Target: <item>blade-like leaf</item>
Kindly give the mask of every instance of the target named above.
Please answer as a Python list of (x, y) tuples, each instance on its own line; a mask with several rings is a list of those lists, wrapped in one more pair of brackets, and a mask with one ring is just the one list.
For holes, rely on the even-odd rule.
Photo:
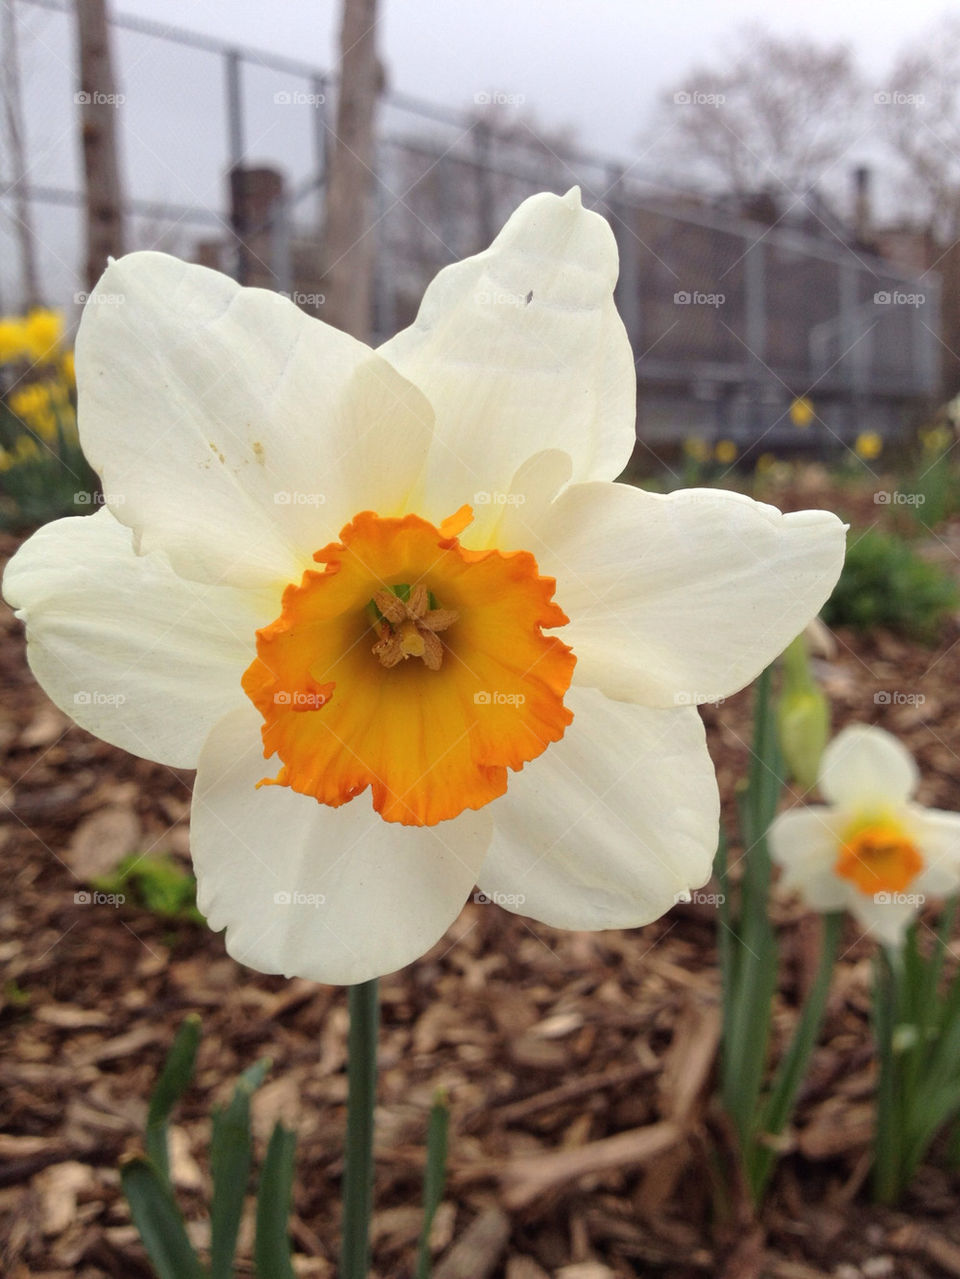
[(442, 1199), (445, 1185), (449, 1113), (445, 1095), (442, 1090), (437, 1093), (429, 1115), (427, 1138), (427, 1158), (424, 1181), (424, 1220), (421, 1234), (417, 1267), (417, 1279), (429, 1279), (430, 1271), (429, 1237), (435, 1214)]
[(254, 1259), (258, 1279), (295, 1279), (291, 1261), (288, 1227), (296, 1141), (295, 1133), (285, 1129), (279, 1121), (274, 1128), (263, 1166), (257, 1203), (256, 1234)]
[(197, 1049), (201, 1033), (201, 1023), (198, 1015), (190, 1014), (181, 1025), (158, 1079), (150, 1100), (145, 1140), (147, 1153), (164, 1180), (169, 1183), (169, 1163), (167, 1143), (167, 1122), (173, 1107), (185, 1091), (192, 1077)]
[(252, 1159), (252, 1142), (250, 1126), (250, 1087), (242, 1081), (237, 1085), (230, 1105), (214, 1112), (211, 1145), (211, 1169), (213, 1180), (213, 1194), (211, 1206), (211, 1234), (210, 1279), (231, 1279), (233, 1272), (233, 1260)]
[[(789, 1047), (778, 1069), (769, 1095), (761, 1113), (758, 1125), (758, 1136), (778, 1136), (787, 1124), (793, 1111), (798, 1090), (816, 1042), (823, 1016), (844, 921), (842, 912), (828, 914), (824, 919), (820, 958), (816, 978), (808, 995)], [(777, 1155), (770, 1144), (759, 1145), (752, 1157), (749, 1173), (755, 1200), (759, 1202)]]
[(151, 1162), (141, 1157), (134, 1157), (121, 1168), (121, 1181), (133, 1218), (145, 1247), (160, 1279), (205, 1279), (204, 1271), (189, 1242), (180, 1212), (167, 1185)]

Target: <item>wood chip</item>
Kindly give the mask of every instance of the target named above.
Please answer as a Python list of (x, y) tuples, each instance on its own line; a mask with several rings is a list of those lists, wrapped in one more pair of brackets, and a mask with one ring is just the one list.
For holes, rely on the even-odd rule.
[(505, 1250), (510, 1233), (510, 1219), (501, 1209), (493, 1207), (481, 1213), (466, 1229), (458, 1240), (433, 1269), (433, 1279), (489, 1279), (498, 1265)]
[(141, 839), (141, 824), (135, 812), (131, 808), (107, 807), (99, 810), (80, 824), (71, 840), (67, 855), (68, 864), (80, 881), (88, 883), (98, 877), (110, 874), (126, 856), (138, 850)]

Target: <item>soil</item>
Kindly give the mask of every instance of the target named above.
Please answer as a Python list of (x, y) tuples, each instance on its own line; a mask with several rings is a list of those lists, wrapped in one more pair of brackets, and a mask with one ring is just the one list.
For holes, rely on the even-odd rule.
[[(868, 1022), (873, 948), (849, 921), (823, 1030), (768, 1199), (756, 1218), (745, 1208), (728, 1127), (714, 1097), (720, 1033), (715, 906), (702, 900), (680, 905), (656, 924), (635, 932), (563, 933), (474, 900), (427, 957), (381, 982), (383, 1017), (377, 1133), (373, 1274), (388, 1279), (411, 1275), (419, 1227), (426, 1116), (436, 1088), (446, 1088), (451, 1108), (449, 1181), (432, 1236), (436, 1279), (608, 1279), (628, 1276), (833, 1279), (960, 1276), (960, 1179), (936, 1150), (898, 1210), (876, 1208), (869, 1197), (869, 1145), (876, 1069)], [(258, 1167), (275, 1118), (294, 1126), (298, 1139), (292, 1234), (298, 1276), (335, 1276), (346, 1093), (344, 990), (256, 974), (228, 958), (220, 936), (195, 923), (160, 918), (130, 901), (118, 906), (77, 901), (95, 871), (131, 851), (169, 854), (188, 864), (187, 822), (192, 776), (131, 757), (88, 736), (52, 706), (28, 673), (21, 627), (5, 608), (0, 623), (0, 671), (7, 694), (0, 716), (3, 803), (0, 845), (8, 890), (0, 902), (0, 1038), (0, 1272), (12, 1279), (138, 1279), (151, 1274), (119, 1185), (118, 1160), (141, 1147), (148, 1096), (176, 1029), (191, 1010), (202, 1015), (203, 1034), (195, 1081), (175, 1115), (172, 1172), (194, 1241), (207, 1238), (209, 1116), (241, 1070), (267, 1055), (273, 1066), (254, 1103)], [(928, 650), (888, 635), (837, 634), (835, 653), (817, 664), (833, 703), (835, 729), (852, 720), (878, 723), (896, 733), (915, 754), (922, 772), (921, 803), (960, 811), (960, 623), (954, 618), (938, 647)], [(782, 952), (773, 1057), (787, 1037), (814, 970), (819, 922), (778, 894), (773, 905)], [(750, 692), (703, 709), (731, 832), (733, 791), (749, 762)], [(252, 1221), (246, 1220), (236, 1273), (249, 1275)], [(957, 528), (938, 532), (941, 546), (957, 545)]]

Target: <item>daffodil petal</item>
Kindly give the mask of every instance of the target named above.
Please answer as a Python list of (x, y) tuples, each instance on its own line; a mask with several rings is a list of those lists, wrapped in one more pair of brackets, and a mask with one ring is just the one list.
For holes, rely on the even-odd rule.
[(896, 948), (902, 943), (904, 933), (916, 916), (918, 908), (909, 895), (890, 901), (881, 901), (851, 889), (846, 903), (858, 924), (871, 939), (883, 945)]
[(105, 509), (92, 516), (68, 518), (45, 525), (23, 545), (8, 565), (3, 582), (4, 597), (27, 625), (27, 657), (36, 678), (56, 705), (94, 735), (134, 754), (177, 767), (194, 768), (208, 730), (230, 709), (246, 702), (239, 679), (255, 652), (255, 628), (269, 618), (272, 594), (189, 582), (176, 576), (162, 555), (139, 557), (132, 551), (132, 533)]
[(960, 888), (960, 814), (910, 805), (906, 809), (907, 825), (925, 861), (925, 867), (912, 885), (919, 891), (934, 896), (949, 896)]
[(851, 884), (834, 873), (840, 849), (842, 823), (832, 809), (817, 805), (804, 808), (794, 808), (778, 815), (767, 832), (771, 859), (782, 868), (781, 885), (785, 891), (797, 891), (811, 910), (832, 911), (847, 908), (851, 898)]
[[(534, 553), (542, 572), (557, 578), (556, 598), (571, 619), (564, 636), (578, 657), (574, 683), (596, 686), (610, 696), (663, 707), (699, 703), (728, 696), (749, 683), (814, 617), (836, 583), (844, 556), (844, 525), (828, 511), (809, 511), (787, 514), (738, 494), (714, 490), (687, 490), (663, 497), (626, 485), (601, 483), (568, 487), (542, 514), (534, 531), (528, 527), (524, 545)], [(507, 538), (526, 517), (522, 506), (505, 518)]]
[(226, 929), (226, 949), (236, 960), (262, 972), (277, 972), (333, 984), (354, 984), (398, 969), (424, 954), (454, 921), (474, 883), (488, 843), (491, 820), (487, 811), (465, 813), (453, 821), (426, 828), (384, 822), (363, 799), (334, 810), (282, 786), (256, 787), (264, 773), (259, 714), (250, 705), (225, 717), (213, 730), (201, 754), (191, 816), (192, 853), (198, 877), (198, 903), (213, 930)]
[(667, 912), (689, 889), (699, 887), (709, 878), (718, 838), (719, 800), (713, 767), (706, 748), (703, 725), (695, 709), (657, 710), (614, 701), (591, 689), (571, 689), (566, 699), (575, 721), (561, 741), (551, 745), (544, 755), (511, 780), (506, 796), (491, 805), (495, 824), (491, 847), (478, 881), (483, 892), (506, 907), (555, 927), (581, 929), (627, 928), (646, 924)]
[(431, 516), (439, 495), (454, 493), (479, 508), (486, 493), (495, 499), (526, 459), (543, 449), (562, 449), (571, 455), (575, 480), (613, 479), (625, 468), (635, 441), (635, 377), (632, 351), (612, 297), (618, 266), (615, 239), (605, 219), (582, 208), (577, 188), (561, 198), (544, 192), (523, 202), (487, 251), (442, 269), (426, 291), (415, 323), (382, 346), (379, 352), (427, 395), (437, 416), (437, 434), (429, 459), (426, 515)]
[(279, 294), (240, 287), (224, 275), (155, 252), (129, 254), (108, 267), (84, 311), (76, 344), (81, 443), (88, 458), (102, 478), (106, 499), (117, 518), (137, 531), (139, 552), (163, 549), (182, 576), (254, 586), (297, 579), (316, 548), (328, 542), (358, 509), (377, 509), (383, 515), (400, 514), (416, 486), (434, 428), (428, 402), (385, 361), (356, 340), (308, 316)]
[(820, 791), (827, 801), (849, 811), (868, 811), (873, 808), (886, 809), (904, 804), (916, 788), (919, 774), (912, 756), (894, 736), (875, 726), (851, 725), (841, 731), (828, 745), (821, 760), (819, 782)]

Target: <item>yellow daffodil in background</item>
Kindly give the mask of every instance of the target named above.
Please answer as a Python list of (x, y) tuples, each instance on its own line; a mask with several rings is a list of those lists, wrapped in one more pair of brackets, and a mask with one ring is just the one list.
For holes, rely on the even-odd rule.
[(815, 413), (812, 401), (807, 397), (801, 396), (793, 400), (790, 406), (789, 415), (791, 423), (798, 429), (806, 429), (814, 419)]
[(591, 929), (639, 926), (665, 913), (681, 893), (708, 879), (717, 840), (719, 797), (696, 703), (729, 694), (751, 680), (814, 616), (835, 584), (844, 554), (844, 526), (829, 512), (782, 513), (737, 494), (699, 489), (660, 497), (614, 482), (633, 452), (636, 394), (633, 355), (612, 299), (618, 262), (612, 230), (572, 192), (527, 199), (487, 251), (443, 270), (428, 289), (415, 323), (375, 352), (278, 297), (157, 253), (135, 253), (111, 265), (93, 295), (123, 296), (123, 305), (86, 305), (76, 345), (81, 444), (102, 479), (106, 506), (95, 515), (47, 524), (14, 556), (4, 593), (26, 623), (31, 668), (56, 703), (105, 740), (172, 766), (198, 768), (190, 830), (202, 909), (236, 958), (258, 969), (353, 984), (413, 961), (446, 931), (475, 882), (492, 900), (554, 926)]
[(32, 437), (25, 435), (18, 438), (11, 449), (0, 449), (0, 472), (6, 472), (23, 463), (33, 462), (44, 456), (40, 445)]
[(820, 763), (819, 787), (827, 805), (792, 809), (777, 817), (768, 833), (772, 858), (784, 868), (783, 886), (797, 890), (810, 908), (819, 911), (849, 910), (864, 929), (884, 944), (896, 946), (925, 899), (952, 894), (960, 885), (960, 815), (921, 807), (910, 800), (919, 781), (915, 761), (895, 737), (879, 728), (859, 725), (846, 728), (829, 744)]
[(36, 382), (23, 384), (9, 395), (7, 402), (12, 412), (31, 430), (48, 442), (56, 440), (58, 418), (51, 389), (46, 383)]
[(717, 442), (714, 452), (715, 459), (723, 465), (730, 465), (736, 460), (737, 454), (737, 449), (735, 444), (731, 440), (725, 439)]
[(711, 454), (710, 446), (702, 437), (696, 436), (686, 437), (683, 443), (683, 450), (687, 457), (698, 463), (704, 463), (710, 460)]
[(23, 321), (18, 318), (5, 317), (0, 319), (0, 365), (14, 362), (24, 357), (27, 347)]
[(29, 312), (23, 322), (24, 340), (27, 358), (39, 363), (55, 363), (61, 358), (60, 345), (63, 335), (63, 316), (58, 312), (47, 309), (38, 308)]
[(955, 441), (954, 433), (945, 425), (941, 425), (921, 430), (917, 433), (924, 451), (937, 454), (945, 452)]
[(855, 443), (855, 452), (862, 459), (868, 461), (873, 460), (879, 456), (883, 448), (883, 441), (881, 436), (875, 432), (861, 432), (857, 437)]

